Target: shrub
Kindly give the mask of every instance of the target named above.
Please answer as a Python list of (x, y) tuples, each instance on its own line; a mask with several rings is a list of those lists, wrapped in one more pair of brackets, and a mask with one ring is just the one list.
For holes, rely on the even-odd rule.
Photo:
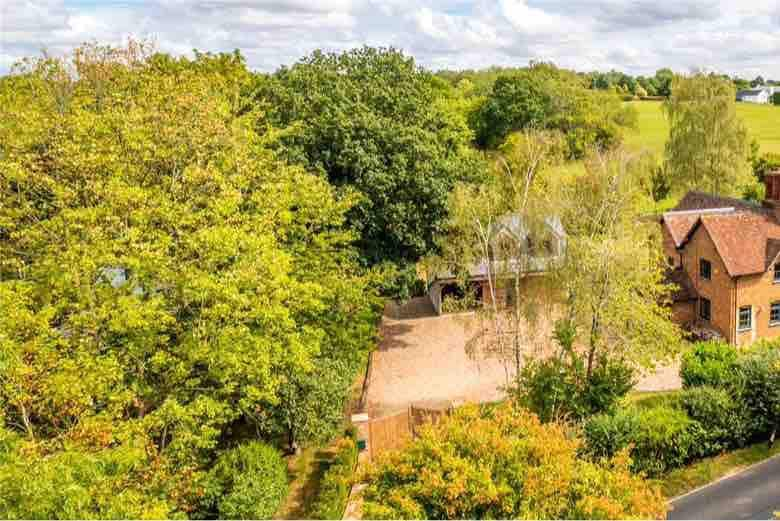
[(424, 427), (420, 436), (401, 451), (388, 453), (366, 471), (363, 513), (366, 519), (596, 519), (665, 518), (666, 506), (658, 488), (641, 477), (630, 473), (626, 454), (622, 453), (611, 460), (590, 461), (576, 456), (580, 440), (567, 435), (567, 429), (561, 424), (540, 422), (538, 418), (526, 410), (504, 403), (491, 408), (464, 406), (438, 424)]
[(358, 456), (358, 452), (355, 440), (349, 436), (340, 440), (337, 444), (337, 452), (322, 478), (317, 498), (311, 508), (311, 519), (342, 519), (350, 492)]
[(522, 368), (515, 387), (509, 390), (520, 405), (531, 410), (544, 422), (559, 420), (564, 418), (581, 419), (594, 414), (613, 410), (615, 405), (634, 386), (634, 370), (627, 365), (612, 361), (597, 365), (588, 378), (582, 358), (571, 347), (574, 337), (565, 324), (557, 323), (555, 337), (563, 349), (564, 357), (531, 361)]
[(601, 414), (591, 417), (584, 425), (583, 429), (585, 440), (584, 452), (594, 457), (610, 457), (629, 446), (637, 437), (641, 427), (639, 423), (639, 415), (634, 408), (622, 408), (612, 414)]
[(590, 378), (587, 382), (583, 391), (583, 400), (589, 415), (613, 410), (618, 401), (626, 395), (633, 387), (635, 383), (635, 373), (633, 369), (625, 364), (614, 361), (610, 361), (594, 368)]
[(210, 472), (208, 492), (206, 500), (221, 519), (271, 519), (288, 492), (287, 469), (285, 461), (276, 449), (263, 443), (254, 441), (223, 452)]
[(632, 460), (632, 470), (654, 476), (684, 464), (697, 455), (697, 444), (702, 435), (701, 426), (686, 415), (684, 411), (666, 406), (645, 409), (633, 407), (622, 408), (612, 415), (598, 415), (592, 418), (585, 424), (584, 431), (586, 440), (585, 453), (595, 457), (611, 457), (630, 446), (630, 453)]
[(692, 349), (683, 355), (680, 373), (684, 387), (692, 387), (706, 385), (714, 387), (722, 387), (728, 384), (734, 374), (737, 352), (735, 347), (718, 341), (698, 342)]
[(681, 396), (682, 405), (690, 418), (699, 423), (702, 429), (702, 435), (698, 448), (698, 455), (702, 457), (717, 454), (727, 450), (744, 446), (749, 434), (749, 416), (741, 404), (737, 401), (724, 389), (717, 389), (707, 386), (686, 389)]
[(737, 363), (737, 376), (734, 380), (733, 390), (745, 411), (749, 414), (749, 421), (748, 430), (751, 437), (765, 436), (775, 428), (780, 418), (780, 350), (770, 344), (759, 344), (740, 357)]
[(672, 391), (670, 392), (655, 392), (636, 400), (633, 404), (635, 407), (643, 409), (648, 409), (661, 406), (665, 406), (678, 409), (682, 409), (682, 392), (678, 391)]
[(578, 418), (584, 415), (581, 404), (577, 374), (573, 374), (562, 360), (555, 358), (531, 361), (522, 368), (518, 377), (517, 386), (512, 388), (511, 392), (515, 397), (518, 404), (531, 410), (544, 422), (554, 421), (571, 416)]

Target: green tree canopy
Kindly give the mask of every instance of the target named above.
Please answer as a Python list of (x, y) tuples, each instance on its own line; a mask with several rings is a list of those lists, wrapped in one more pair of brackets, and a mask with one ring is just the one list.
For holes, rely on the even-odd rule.
[(589, 379), (595, 369), (612, 360), (647, 367), (678, 352), (681, 346), (679, 329), (672, 321), (668, 303), (672, 288), (665, 281), (665, 268), (657, 225), (640, 220), (640, 210), (650, 197), (646, 181), (656, 164), (653, 160), (630, 154), (621, 149), (608, 153), (594, 153), (586, 162), (586, 171), (565, 188), (561, 201), (560, 209), (568, 237), (565, 261), (557, 265), (553, 275), (565, 296), (565, 314), (576, 328), (587, 353), (586, 369)]
[(568, 156), (576, 158), (582, 157), (588, 148), (595, 146), (609, 148), (621, 142), (621, 128), (635, 126), (636, 116), (633, 108), (622, 105), (620, 98), (613, 92), (591, 90), (587, 80), (570, 71), (559, 69), (550, 64), (538, 63), (523, 69), (499, 77), (481, 109), (478, 124), (475, 130), (477, 143), (484, 148), (496, 148), (511, 132), (529, 128), (559, 130), (566, 136), (569, 148)]
[(665, 151), (665, 170), (673, 185), (685, 189), (697, 189), (728, 195), (741, 194), (751, 183), (749, 158), (750, 146), (747, 129), (736, 113), (735, 88), (730, 80), (702, 73), (698, 73), (688, 76), (676, 76), (672, 85), (671, 97), (662, 105), (670, 123), (670, 132)]
[[(0, 405), (5, 428), (23, 438), (2, 457), (12, 461), (0, 473), (20, 477), (30, 459), (68, 450), (102, 455), (121, 451), (130, 471), (111, 481), (73, 474), (93, 494), (93, 486), (136, 490), (138, 497), (149, 496), (149, 510), (74, 509), (74, 517), (157, 517), (198, 511), (199, 478), (223, 446), (247, 434), (301, 431), (295, 421), (281, 421), (299, 402), (284, 401), (308, 375), (331, 372), (330, 401), (309, 409), (341, 408), (355, 367), (373, 341), (374, 303), (370, 275), (357, 270), (354, 234), (345, 228), (345, 216), (357, 200), (353, 192), (336, 193), (326, 180), (285, 162), (271, 149), (276, 133), (262, 130), (262, 114), (242, 103), (242, 92), (253, 83), (239, 55), (198, 55), (193, 62), (153, 54), (142, 43), (120, 49), (91, 45), (78, 48), (70, 59), (30, 59), (0, 84), (0, 362), (4, 377), (0, 385)], [(304, 435), (319, 436), (339, 422), (332, 412), (309, 419)], [(76, 488), (52, 485), (45, 493), (59, 497)], [(37, 511), (15, 511), (20, 517), (37, 517)]]
[(336, 186), (354, 188), (362, 198), (349, 214), (349, 222), (359, 234), (359, 243), (364, 259), (372, 264), (388, 260), (399, 264), (411, 262), (430, 251), (446, 217), (446, 200), (455, 181), (475, 177), (479, 172), (479, 159), (468, 147), (472, 137), (463, 112), (458, 110), (454, 92), (446, 82), (417, 67), (412, 59), (393, 49), (377, 49), (365, 47), (338, 54), (315, 53), (261, 81), (255, 98), (276, 125), (290, 128), (281, 138), (291, 159), (321, 173)]

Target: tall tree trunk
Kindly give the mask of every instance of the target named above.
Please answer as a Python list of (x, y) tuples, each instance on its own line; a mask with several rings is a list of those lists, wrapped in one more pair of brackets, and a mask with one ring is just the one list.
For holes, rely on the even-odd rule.
[(20, 403), (19, 408), (22, 418), (28, 437), (31, 441), (35, 441), (35, 436), (32, 424), (30, 420), (29, 415), (24, 404)]
[(592, 374), (592, 370), (595, 357), (595, 353), (597, 345), (598, 337), (598, 318), (595, 313), (592, 318), (591, 330), (590, 334), (589, 345), (589, 349), (587, 363), (587, 379), (590, 380)]
[(289, 454), (294, 455), (298, 453), (299, 448), (296, 439), (295, 435), (294, 428), (291, 422), (288, 422), (287, 436), (288, 438), (288, 450)]

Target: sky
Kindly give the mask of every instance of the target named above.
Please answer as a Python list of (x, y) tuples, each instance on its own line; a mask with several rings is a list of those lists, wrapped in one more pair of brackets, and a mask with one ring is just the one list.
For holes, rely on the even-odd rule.
[(617, 69), (633, 74), (650, 74), (664, 66), (681, 73), (700, 68), (754, 79), (757, 75), (780, 80), (780, 0), (263, 0), (0, 0), (0, 73), (6, 73), (17, 59), (42, 53), (64, 54), (83, 41), (120, 44), (129, 37), (153, 40), (160, 50), (176, 54), (191, 54), (192, 49), (216, 52), (240, 49), (253, 69), (270, 72), (315, 50), (338, 51), (362, 45), (398, 47), (429, 69), (458, 69), (525, 65), (531, 60), (542, 60), (580, 71)]

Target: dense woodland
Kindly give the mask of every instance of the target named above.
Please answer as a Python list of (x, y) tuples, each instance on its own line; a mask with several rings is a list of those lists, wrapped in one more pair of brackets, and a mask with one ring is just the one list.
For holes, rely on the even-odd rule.
[[(674, 96), (675, 75), (662, 70), (653, 78), (627, 78), (627, 89), (616, 73), (583, 75), (540, 62), (518, 69), (431, 73), (397, 50), (362, 48), (334, 55), (317, 52), (271, 74), (250, 72), (240, 54), (196, 53), (193, 59), (160, 54), (143, 42), (131, 42), (124, 48), (84, 45), (65, 58), (40, 57), (24, 60), (0, 84), (0, 518), (266, 518), (273, 515), (287, 487), (282, 456), (307, 445), (327, 442), (342, 431), (353, 386), (377, 340), (377, 325), (384, 298), (405, 298), (420, 292), (419, 261), (432, 259), (459, 269), (478, 252), (468, 215), (494, 216), (514, 210), (529, 217), (555, 204), (573, 233), (571, 265), (592, 267), (567, 281), (569, 327), (581, 333), (590, 358), (576, 362), (583, 386), (594, 385), (621, 371), (611, 360), (645, 363), (674, 352), (680, 338), (660, 303), (669, 290), (662, 282), (661, 255), (635, 218), (674, 189), (707, 185), (720, 192), (749, 193), (756, 181), (750, 174), (748, 136), (727, 116), (723, 126), (735, 126), (733, 162), (694, 176), (681, 165), (709, 152), (690, 136), (670, 147), (667, 159), (627, 155), (620, 149), (624, 133), (636, 125), (636, 112), (622, 101), (622, 93), (670, 96), (669, 118), (693, 117)], [(653, 515), (658, 510), (656, 493), (638, 491), (639, 510), (614, 508), (613, 515)], [(587, 167), (575, 183), (557, 168), (582, 159)], [(635, 334), (620, 332), (629, 316), (644, 317)], [(705, 105), (710, 102), (681, 84), (676, 93)], [(535, 419), (506, 417), (542, 435)], [(583, 506), (576, 516), (606, 514)], [(724, 96), (733, 96), (733, 83), (723, 80)], [(635, 486), (634, 477), (606, 477)], [(603, 255), (612, 256), (611, 271), (603, 268)], [(562, 440), (570, 459), (575, 447)], [(587, 466), (594, 475), (609, 470)]]

